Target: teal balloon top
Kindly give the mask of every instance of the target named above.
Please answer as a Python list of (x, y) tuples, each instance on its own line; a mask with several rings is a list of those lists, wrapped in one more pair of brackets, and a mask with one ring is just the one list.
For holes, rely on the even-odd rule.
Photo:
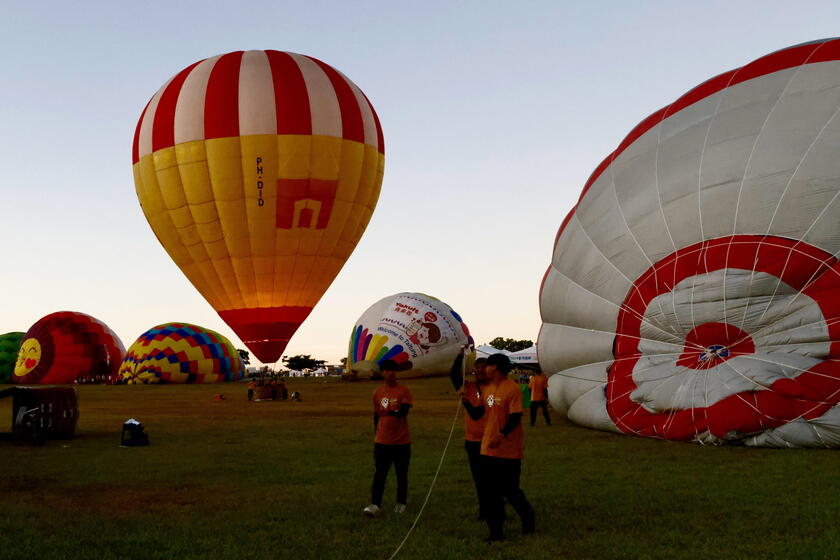
[(0, 335), (0, 384), (4, 384), (8, 383), (13, 373), (19, 349), (25, 333), (21, 332), (11, 332)]

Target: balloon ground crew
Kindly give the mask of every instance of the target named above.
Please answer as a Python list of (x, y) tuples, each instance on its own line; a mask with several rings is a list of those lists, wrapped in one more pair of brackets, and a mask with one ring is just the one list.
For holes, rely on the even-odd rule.
[(411, 453), (410, 435), (408, 425), (407, 416), (413, 404), (413, 398), (410, 390), (397, 382), (397, 364), (392, 360), (384, 360), (380, 365), (380, 370), (383, 377), (383, 384), (373, 393), (373, 418), (375, 430), (374, 456), (375, 470), (371, 491), (371, 504), (362, 510), (369, 517), (380, 516), (385, 484), (391, 465), (395, 467), (397, 482), (397, 502), (394, 509), (395, 513), (404, 513), (406, 509), (408, 488), (408, 470)]
[(456, 390), (460, 390), (461, 401), (465, 409), (464, 445), (479, 502), (479, 520), (486, 520), (486, 515), (483, 501), (484, 495), (480, 489), (481, 479), (481, 461), (480, 452), (486, 418), (483, 414), (481, 392), (488, 384), (485, 372), (486, 358), (479, 358), (475, 361), (472, 372), (474, 380), (466, 380), (464, 374), (464, 348), (454, 362), (451, 372), (451, 380)]
[(481, 446), (481, 481), (480, 486), (486, 510), (486, 519), (490, 533), (487, 541), (503, 541), (504, 501), (508, 502), (521, 518), (523, 535), (535, 532), (535, 513), (520, 486), (521, 463), (524, 451), (524, 441), (522, 423), (522, 397), (518, 385), (506, 377), (513, 367), (508, 357), (501, 353), (488, 356), (485, 369), (489, 384), (482, 397), (481, 415), (487, 416)]

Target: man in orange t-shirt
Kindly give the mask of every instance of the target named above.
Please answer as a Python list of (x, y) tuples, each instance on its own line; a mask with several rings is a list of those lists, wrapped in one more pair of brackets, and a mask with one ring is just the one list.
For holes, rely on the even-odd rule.
[(410, 390), (396, 381), (397, 363), (389, 359), (380, 363), (380, 371), (383, 377), (383, 384), (373, 393), (373, 415), (375, 431), (374, 453), (375, 471), (371, 491), (371, 504), (362, 510), (369, 518), (380, 515), (386, 479), (392, 464), (395, 468), (397, 480), (397, 501), (394, 512), (403, 514), (406, 509), (408, 485), (408, 470), (411, 452), (410, 437), (407, 418), (410, 409), (413, 405), (413, 398)]
[(551, 422), (547, 406), (547, 395), (548, 379), (541, 371), (537, 371), (531, 378), (529, 382), (529, 387), (531, 392), (530, 415), (530, 425), (535, 426), (538, 408), (542, 408), (544, 420), (549, 427)]
[(481, 443), (484, 431), (485, 419), (483, 415), (481, 391), (488, 385), (485, 373), (486, 358), (479, 358), (474, 362), (473, 371), (474, 381), (466, 380), (464, 376), (463, 364), (465, 348), (462, 348), (453, 365), (450, 376), (455, 389), (460, 390), (461, 400), (465, 410), (465, 438), (464, 445), (474, 482), (479, 503), (479, 520), (486, 520), (485, 508), (483, 504), (484, 494), (480, 488), (481, 477), (480, 460)]
[(503, 528), (505, 500), (514, 508), (521, 520), (523, 534), (533, 533), (535, 529), (535, 513), (520, 486), (521, 462), (524, 450), (523, 431), (521, 420), (523, 410), (521, 392), (517, 384), (507, 378), (512, 366), (506, 354), (492, 354), (487, 360), (486, 372), (490, 385), (484, 392), (484, 413), (487, 417), (481, 447), (482, 470), (483, 480), (481, 486), (487, 510), (487, 522), (490, 533), (487, 541), (499, 541), (504, 539)]

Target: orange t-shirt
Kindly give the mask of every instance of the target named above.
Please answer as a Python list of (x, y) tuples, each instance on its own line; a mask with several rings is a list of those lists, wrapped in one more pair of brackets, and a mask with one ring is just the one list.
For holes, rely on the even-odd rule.
[(521, 392), (517, 384), (507, 378), (496, 385), (488, 385), (483, 392), (485, 409), (486, 423), (481, 446), (481, 454), (486, 456), (515, 459), (522, 459), (524, 446), (522, 422), (507, 436), (503, 438), (499, 446), (495, 448), (489, 448), (489, 441), (502, 430), (509, 418), (510, 414), (523, 412)]
[(251, 381), (247, 384), (247, 388), (250, 390), (251, 390), (255, 389), (256, 385), (257, 384), (253, 381)]
[[(477, 420), (473, 420), (465, 410), (465, 440), (473, 442), (482, 442), (487, 416), (486, 414)], [(482, 400), (478, 385), (476, 382), (465, 382), (462, 390), (467, 397), (470, 403), (474, 407), (482, 406)], [(485, 384), (485, 391), (487, 386)]]
[(383, 385), (376, 389), (373, 395), (373, 403), (374, 413), (379, 416), (376, 432), (375, 443), (390, 445), (410, 444), (410, 438), (407, 417), (397, 417), (388, 415), (388, 411), (399, 411), (404, 402), (413, 406), (413, 400), (411, 392), (406, 386), (398, 384), (393, 387)]
[(546, 390), (548, 385), (548, 378), (544, 375), (535, 375), (530, 378), (529, 385), (531, 393), (531, 401), (545, 401), (547, 394)]

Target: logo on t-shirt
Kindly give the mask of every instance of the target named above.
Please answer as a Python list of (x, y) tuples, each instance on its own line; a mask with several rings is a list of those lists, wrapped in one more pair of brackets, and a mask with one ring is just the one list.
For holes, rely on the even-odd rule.
[(493, 407), (495, 402), (495, 398), (493, 394), (492, 394), (488, 396), (486, 400), (488, 407)]
[(390, 399), (387, 397), (383, 397), (380, 402), (380, 405), (382, 409), (386, 409), (388, 408), (390, 403)]

